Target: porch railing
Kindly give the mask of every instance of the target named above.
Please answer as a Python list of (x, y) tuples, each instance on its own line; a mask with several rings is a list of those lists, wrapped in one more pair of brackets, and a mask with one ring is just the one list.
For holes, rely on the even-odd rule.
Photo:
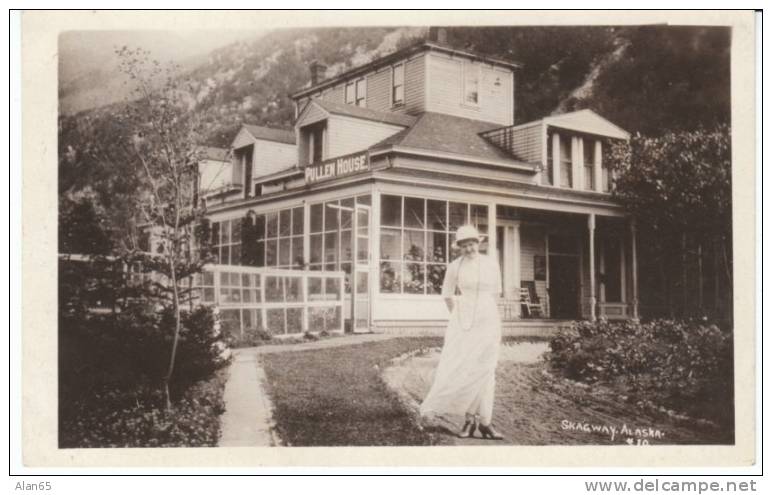
[(219, 309), (220, 319), (224, 329), (236, 336), (242, 336), (250, 330), (265, 330), (276, 336), (299, 334), (307, 332), (343, 332), (344, 271), (315, 271), (262, 268), (232, 265), (207, 265), (201, 274), (195, 275), (196, 300), (202, 304), (216, 305)]

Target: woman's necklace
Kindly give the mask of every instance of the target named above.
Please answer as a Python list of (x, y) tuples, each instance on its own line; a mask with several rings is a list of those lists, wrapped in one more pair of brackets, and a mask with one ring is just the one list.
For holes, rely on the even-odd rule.
[[(461, 322), (461, 311), (458, 311), (457, 314), (459, 321), (459, 325), (463, 331), (467, 331), (471, 330), (475, 320), (479, 297), (480, 279), (481, 273), (481, 263), (479, 258), (479, 254), (474, 258), (477, 262), (478, 272), (476, 282), (475, 300), (474, 307), (472, 312), (472, 316), (469, 327), (465, 328)], [(467, 257), (465, 255), (461, 262), (467, 261)]]

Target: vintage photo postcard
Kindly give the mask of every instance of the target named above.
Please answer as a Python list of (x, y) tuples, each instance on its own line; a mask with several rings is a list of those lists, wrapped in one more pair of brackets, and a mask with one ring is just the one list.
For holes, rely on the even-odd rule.
[(72, 467), (125, 466), (750, 466), (756, 461), (755, 138), (755, 25), (752, 11), (701, 12), (415, 12), (39, 11), (22, 13), (23, 142), (23, 461), (26, 466)]

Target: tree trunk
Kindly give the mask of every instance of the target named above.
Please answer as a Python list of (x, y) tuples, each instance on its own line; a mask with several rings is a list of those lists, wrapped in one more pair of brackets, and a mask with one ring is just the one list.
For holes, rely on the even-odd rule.
[(168, 370), (164, 379), (164, 393), (167, 411), (172, 409), (169, 387), (174, 368), (175, 363), (181, 325), (180, 309), (179, 304), (179, 288), (178, 288), (176, 271), (173, 259), (170, 263), (170, 271), (173, 293), (173, 303), (175, 322), (175, 328)]

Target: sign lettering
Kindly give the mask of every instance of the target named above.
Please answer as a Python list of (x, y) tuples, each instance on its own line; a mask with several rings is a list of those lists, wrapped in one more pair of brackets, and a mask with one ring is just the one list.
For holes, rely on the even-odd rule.
[(318, 164), (310, 165), (305, 168), (305, 180), (306, 184), (311, 184), (331, 179), (363, 172), (370, 170), (369, 158), (367, 152), (362, 152), (337, 158)]

